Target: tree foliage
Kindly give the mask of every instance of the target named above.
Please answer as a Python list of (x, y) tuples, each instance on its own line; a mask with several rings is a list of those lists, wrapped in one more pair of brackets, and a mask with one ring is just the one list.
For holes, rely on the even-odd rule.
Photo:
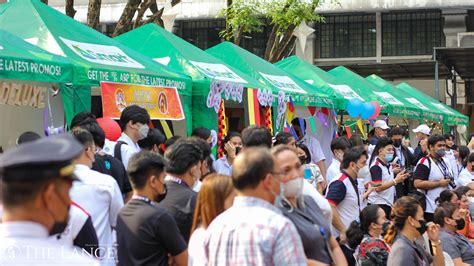
[(226, 28), (220, 35), (227, 40), (233, 40), (235, 44), (239, 45), (241, 41), (241, 37), (243, 33), (259, 32), (266, 26), (271, 28), (271, 32), (267, 42), (265, 54), (265, 59), (271, 62), (275, 62), (287, 56), (291, 53), (295, 45), (296, 38), (293, 34), (296, 28), (304, 21), (317, 23), (321, 22), (325, 19), (314, 11), (320, 4), (319, 0), (270, 0), (262, 1), (234, 0), (222, 13), (226, 18)]

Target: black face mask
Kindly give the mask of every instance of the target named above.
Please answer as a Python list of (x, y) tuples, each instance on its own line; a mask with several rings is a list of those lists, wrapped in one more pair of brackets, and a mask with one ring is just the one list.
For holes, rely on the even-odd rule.
[(235, 147), (236, 151), (235, 150), (235, 155), (238, 155), (240, 152), (242, 148), (240, 147)]
[(398, 148), (401, 147), (402, 143), (402, 141), (400, 140), (397, 140), (393, 141), (393, 146)]
[(160, 193), (161, 194), (158, 194), (155, 200), (156, 202), (160, 202), (166, 197), (167, 193), (167, 188), (166, 183), (163, 183), (164, 188), (164, 192)]
[(306, 156), (301, 156), (297, 157), (299, 158), (301, 164), (306, 164), (307, 158)]
[(426, 225), (426, 221), (424, 220), (418, 220), (419, 224), (420, 222), (420, 227), (416, 228), (416, 230), (421, 234), (419, 235), (423, 235), (426, 231), (427, 229)]
[(464, 229), (465, 225), (465, 220), (461, 218), (462, 219), (455, 220), (456, 222), (456, 228), (457, 230), (461, 230)]

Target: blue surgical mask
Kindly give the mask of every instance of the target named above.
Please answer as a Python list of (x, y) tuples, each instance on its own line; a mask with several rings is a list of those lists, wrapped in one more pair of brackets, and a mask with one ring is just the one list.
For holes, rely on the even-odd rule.
[(384, 157), (384, 160), (387, 162), (391, 162), (393, 160), (394, 156), (394, 154), (390, 153), (388, 155), (387, 153)]

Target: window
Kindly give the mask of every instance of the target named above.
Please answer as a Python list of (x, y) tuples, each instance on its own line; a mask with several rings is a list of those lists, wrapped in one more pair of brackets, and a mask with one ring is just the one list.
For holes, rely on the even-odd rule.
[(265, 26), (267, 27), (264, 26), (263, 30), (261, 32), (243, 33), (240, 46), (251, 52), (256, 55), (261, 57), (264, 58), (264, 54), (266, 49), (267, 43), (267, 41), (271, 32), (271, 27)]
[(213, 19), (211, 20), (183, 20), (175, 21), (175, 29), (174, 33), (178, 36), (189, 42), (202, 49), (206, 49), (216, 45), (221, 42), (221, 38), (218, 33), (224, 29), (225, 29), (225, 19)]
[(443, 46), (444, 41), (442, 19), (441, 11), (419, 11), (417, 12), (391, 12), (382, 14), (382, 56), (389, 56), (422, 55), (429, 55), (433, 53), (433, 47)]
[(315, 33), (320, 35), (319, 52), (321, 58), (333, 58), (356, 57), (376, 57), (376, 18), (375, 14), (361, 14), (359, 15), (326, 15), (325, 18), (326, 22), (318, 24), (320, 30)]

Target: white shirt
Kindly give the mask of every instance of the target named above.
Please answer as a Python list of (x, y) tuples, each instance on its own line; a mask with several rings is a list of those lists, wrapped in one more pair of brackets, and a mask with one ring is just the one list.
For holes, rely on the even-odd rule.
[(223, 175), (231, 176), (232, 171), (232, 167), (229, 164), (226, 156), (224, 156), (213, 162), (213, 167), (216, 172), (217, 173)]
[(474, 174), (473, 174), (465, 168), (460, 172), (458, 179), (456, 181), (456, 185), (459, 186), (466, 186), (470, 183), (474, 181)]
[(312, 197), (314, 201), (315, 201), (322, 211), (323, 216), (324, 216), (329, 223), (330, 225), (332, 222), (332, 209), (329, 203), (325, 197), (319, 193), (317, 189), (310, 183), (306, 180), (303, 183), (303, 195), (306, 195)]
[[(130, 158), (135, 154), (141, 151), (141, 150), (138, 144), (133, 142), (129, 136), (124, 133), (123, 132), (118, 140), (118, 141), (122, 141), (126, 143), (127, 144), (122, 145), (121, 148), (122, 162), (124, 165), (127, 170), (128, 168), (128, 163)], [(110, 155), (115, 157), (114, 150), (117, 142), (113, 142), (106, 139), (104, 145), (103, 151)]]
[(334, 157), (331, 164), (329, 167), (326, 172), (326, 180), (328, 184), (332, 181), (332, 179), (339, 174), (340, 174), (340, 167), (341, 163), (336, 159)]
[(5, 266), (32, 265), (36, 266), (39, 265), (43, 266), (58, 265), (68, 266), (81, 265), (89, 265), (94, 266), (100, 263), (96, 260), (91, 258), (84, 253), (76, 252), (69, 246), (63, 246), (58, 242), (49, 238), (47, 229), (42, 225), (34, 222), (24, 221), (18, 221), (16, 222), (6, 222), (0, 225), (0, 265)]
[[(115, 239), (114, 232), (111, 230), (116, 226), (117, 216), (120, 210), (124, 205), (121, 192), (115, 180), (110, 176), (92, 170), (86, 165), (76, 164), (74, 173), (80, 180), (80, 182), (74, 182), (70, 192), (71, 199), (87, 211), (90, 215), (99, 241), (99, 245), (101, 249), (101, 256), (113, 262), (114, 254), (113, 246)], [(107, 252), (104, 255), (103, 249)]]
[(201, 226), (199, 226), (192, 234), (189, 241), (188, 248), (188, 266), (192, 266), (194, 265), (198, 266), (202, 264), (205, 259), (205, 253), (204, 255), (205, 250), (203, 245), (206, 235), (206, 229)]
[[(372, 173), (377, 174), (377, 176), (372, 176), (372, 182), (376, 183), (380, 183), (393, 182), (394, 178), (394, 174), (392, 170), (391, 164), (384, 165), (377, 157), (372, 163), (370, 169)], [(395, 198), (396, 192), (395, 186), (391, 186), (385, 190), (377, 192), (378, 191), (373, 191), (368, 198), (368, 204), (386, 205), (393, 206)]]
[(69, 214), (69, 218), (67, 226), (64, 231), (64, 232), (59, 235), (54, 235), (50, 237), (65, 246), (69, 246), (75, 248), (73, 245), (74, 240), (82, 229), (84, 225), (89, 217), (89, 214), (78, 205), (74, 202), (70, 205)]
[(316, 164), (321, 161), (325, 160), (325, 156), (323, 152), (322, 148), (319, 142), (315, 137), (308, 134), (306, 134), (303, 138), (303, 144), (305, 144), (308, 148), (310, 152), (311, 156), (311, 161)]

